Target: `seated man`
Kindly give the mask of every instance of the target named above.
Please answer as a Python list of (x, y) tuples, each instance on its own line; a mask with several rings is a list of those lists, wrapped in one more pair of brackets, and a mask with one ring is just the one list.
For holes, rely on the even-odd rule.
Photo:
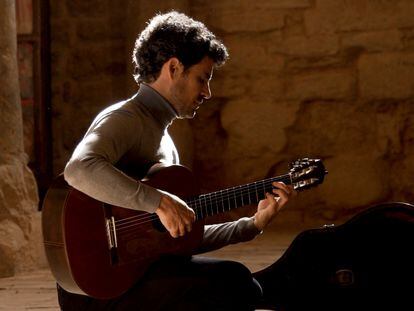
[[(74, 152), (64, 171), (65, 180), (73, 187), (98, 200), (121, 207), (155, 213), (173, 238), (177, 238), (191, 231), (195, 218), (195, 213), (183, 200), (174, 195), (149, 186), (130, 177), (130, 167), (134, 168), (134, 175), (142, 178), (155, 163), (178, 164), (178, 153), (166, 129), (175, 118), (193, 118), (200, 105), (211, 97), (209, 82), (212, 78), (214, 68), (223, 64), (228, 57), (227, 49), (203, 24), (177, 12), (171, 12), (153, 17), (136, 40), (133, 58), (135, 69), (135, 78), (139, 86), (138, 94), (129, 99), (106, 108), (97, 116)], [(261, 298), (262, 288), (245, 266), (236, 262), (194, 257), (190, 258), (168, 257), (154, 263), (144, 276), (126, 293), (114, 299), (102, 300), (70, 293), (59, 287), (58, 291), (60, 307), (64, 310), (251, 310)], [(246, 217), (232, 222), (205, 226), (202, 244), (194, 253), (210, 251), (230, 244), (251, 240), (265, 228), (295, 192), (291, 186), (276, 182), (272, 193), (267, 193), (265, 199), (260, 201), (255, 215), (250, 218)]]

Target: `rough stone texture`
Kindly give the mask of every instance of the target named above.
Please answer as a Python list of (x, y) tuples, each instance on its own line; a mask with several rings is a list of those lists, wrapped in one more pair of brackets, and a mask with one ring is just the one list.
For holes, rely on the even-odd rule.
[(370, 54), (364, 55), (360, 58), (358, 66), (360, 86), (360, 96), (367, 99), (404, 99), (413, 98), (414, 94), (414, 53), (382, 53), (380, 54)]
[(216, 70), (211, 86), (214, 97), (200, 109), (196, 119), (177, 123), (171, 130), (176, 139), (185, 164), (192, 166), (206, 192), (287, 172), (289, 161), (305, 156), (322, 158), (329, 172), (324, 185), (300, 194), (293, 204), (280, 215), (286, 223), (300, 223), (303, 227), (341, 221), (369, 205), (384, 201), (414, 201), (412, 177), (414, 173), (413, 100), (414, 2), (410, 0), (346, 0), (232, 1), (184, 1), (174, 0), (158, 2), (123, 0), (121, 4), (107, 1), (93, 13), (93, 5), (84, 1), (52, 1), (52, 52), (55, 174), (59, 172), (97, 111), (116, 100), (130, 96), (136, 89), (131, 73), (130, 55), (135, 37), (154, 13), (177, 9), (206, 23), (229, 47), (230, 59), (225, 66)]
[(345, 34), (342, 38), (342, 47), (345, 49), (358, 47), (368, 52), (375, 52), (392, 51), (399, 50), (403, 48), (402, 40), (403, 34), (399, 30), (395, 29), (393, 30), (378, 31), (366, 32), (361, 32)]
[(0, 120), (0, 231), (0, 277), (13, 275), (17, 272), (35, 268), (45, 264), (40, 233), (40, 215), (37, 211), (38, 200), (36, 183), (33, 175), (27, 165), (28, 158), (23, 149), (23, 136), (22, 113), (20, 102), (20, 92), (18, 83), (16, 30), (15, 13), (15, 1), (5, 0), (0, 8), (0, 52), (0, 105), (1, 109)]
[(305, 20), (306, 28), (309, 34), (322, 33), (331, 33), (355, 31), (387, 30), (413, 26), (414, 22), (412, 15), (414, 8), (414, 2), (410, 0), (381, 1), (375, 0), (340, 0), (336, 1), (328, 0), (316, 0), (315, 9), (309, 10), (305, 13)]
[(74, 146), (80, 139), (97, 112), (107, 106), (126, 97), (126, 82), (127, 78), (126, 69), (130, 60), (129, 54), (125, 50), (126, 38), (127, 34), (125, 20), (127, 13), (127, 0), (120, 1), (94, 1), (90, 2), (80, 1), (51, 1), (51, 27), (52, 89), (53, 123), (55, 175), (59, 173), (63, 168)]
[(287, 79), (286, 84), (286, 97), (290, 99), (316, 99), (320, 98), (327, 99), (343, 99), (352, 97), (355, 92), (355, 80), (352, 71), (348, 70), (328, 70), (304, 73), (292, 76), (291, 79)]

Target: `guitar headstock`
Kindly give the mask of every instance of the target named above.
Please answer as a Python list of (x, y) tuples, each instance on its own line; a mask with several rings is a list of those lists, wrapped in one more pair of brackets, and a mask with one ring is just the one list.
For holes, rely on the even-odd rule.
[(320, 184), (324, 181), (324, 177), (328, 172), (320, 159), (315, 159), (303, 158), (295, 161), (290, 164), (290, 170), (289, 174), (291, 179), (291, 183), (296, 191), (300, 191)]

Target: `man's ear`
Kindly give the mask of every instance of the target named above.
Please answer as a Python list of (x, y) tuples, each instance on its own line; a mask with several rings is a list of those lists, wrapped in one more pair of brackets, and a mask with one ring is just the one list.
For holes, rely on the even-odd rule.
[(168, 72), (170, 76), (171, 79), (174, 79), (180, 76), (184, 69), (184, 67), (182, 63), (176, 57), (172, 57), (168, 62)]

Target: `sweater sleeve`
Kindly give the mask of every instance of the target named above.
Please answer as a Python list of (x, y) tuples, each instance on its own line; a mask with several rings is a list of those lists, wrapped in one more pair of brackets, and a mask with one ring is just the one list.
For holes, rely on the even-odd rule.
[(236, 221), (228, 222), (220, 224), (206, 225), (204, 229), (204, 235), (203, 240), (201, 246), (197, 249), (196, 253), (202, 253), (219, 249), (230, 244), (236, 244), (236, 243), (249, 241), (253, 239), (262, 232), (255, 227), (253, 218), (244, 217)]
[(76, 148), (64, 171), (64, 178), (71, 186), (88, 195), (100, 201), (110, 204), (122, 207), (149, 212), (154, 212), (158, 206), (161, 198), (161, 194), (158, 190), (133, 179), (115, 167), (114, 165), (135, 143), (139, 142), (143, 132), (142, 123), (138, 122), (137, 118), (127, 111), (118, 111), (102, 116), (98, 116), (82, 140)]

